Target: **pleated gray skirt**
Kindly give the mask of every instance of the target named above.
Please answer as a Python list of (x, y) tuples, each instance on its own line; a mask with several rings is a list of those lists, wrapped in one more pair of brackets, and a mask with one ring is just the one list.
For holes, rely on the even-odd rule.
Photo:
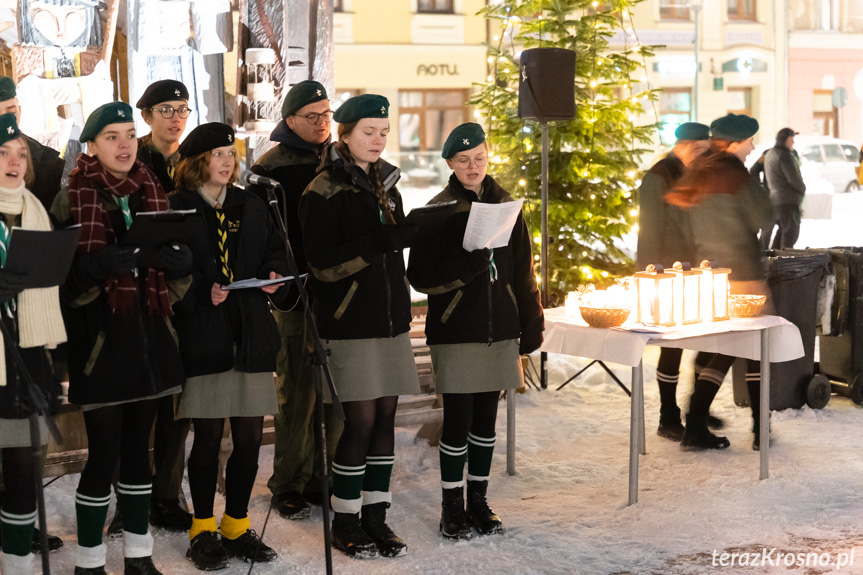
[(518, 350), (518, 340), (512, 339), (489, 344), (481, 343), (441, 344), (429, 345), (435, 379), (436, 393), (475, 393), (520, 388), (523, 384), (523, 375)]
[[(26, 447), (30, 445), (30, 436), (29, 419), (0, 419), (0, 448)], [(40, 437), (42, 445), (47, 445), (49, 438), (49, 432), (44, 417), (39, 417)]]
[(231, 370), (224, 372), (188, 378), (179, 397), (175, 418), (207, 418), (252, 417), (271, 415), (278, 412), (278, 407), (273, 372), (250, 373)]
[[(345, 402), (375, 399), (382, 397), (415, 394), (420, 393), (420, 386), (412, 348), (408, 332), (392, 338), (377, 338), (346, 340), (324, 340), (324, 347), (329, 351), (328, 362), (336, 390), (341, 401)], [(332, 399), (325, 383), (323, 393), (325, 403), (332, 403)]]

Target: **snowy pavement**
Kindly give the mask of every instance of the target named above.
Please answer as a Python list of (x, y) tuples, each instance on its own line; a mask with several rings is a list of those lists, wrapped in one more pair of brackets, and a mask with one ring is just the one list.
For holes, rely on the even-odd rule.
[[(804, 554), (835, 562), (840, 553), (854, 553), (855, 564), (837, 572), (863, 574), (863, 470), (858, 435), (863, 424), (863, 411), (845, 398), (834, 396), (824, 410), (799, 409), (772, 414), (771, 479), (758, 481), (758, 453), (751, 451), (750, 412), (733, 404), (730, 381), (726, 381), (715, 402), (713, 412), (726, 420), (731, 449), (712, 453), (681, 453), (677, 445), (655, 435), (658, 418), (658, 398), (654, 369), (658, 350), (649, 347), (644, 360), (648, 454), (641, 458), (639, 503), (627, 508), (629, 399), (600, 369), (591, 369), (578, 381), (557, 392), (552, 388), (585, 361), (553, 355), (550, 390), (517, 395), (517, 475), (508, 477), (505, 470), (505, 407), (500, 404), (496, 453), (491, 475), (490, 502), (507, 527), (506, 534), (456, 543), (443, 541), (438, 534), (440, 496), (438, 452), (424, 442), (414, 442), (415, 429), (397, 429), (391, 524), (410, 546), (407, 557), (356, 561), (334, 552), (334, 572), (357, 574), (619, 574), (796, 573), (807, 575), (836, 572), (834, 565), (785, 567), (783, 553)], [(315, 507), (310, 521), (292, 522), (272, 515), (264, 539), (280, 553), (277, 563), (255, 566), (254, 574), (316, 574), (325, 572), (320, 509)], [(68, 476), (47, 487), (50, 531), (66, 540), (65, 548), (51, 555), (53, 573), (72, 573), (75, 531), (73, 494), (79, 476)], [(155, 559), (166, 575), (199, 573), (184, 557), (188, 536), (155, 531)], [(260, 532), (270, 497), (265, 484), (271, 470), (273, 451), (271, 446), (264, 448), (250, 512), (253, 527)], [(678, 401), (686, 403), (692, 379), (690, 352), (685, 353)], [(109, 542), (108, 573), (121, 573), (122, 542)], [(742, 552), (749, 562), (755, 555), (768, 566), (739, 567)], [(249, 566), (235, 561), (223, 574), (245, 574)], [(630, 368), (610, 366), (628, 384)], [(217, 497), (217, 517), (224, 503)], [(728, 565), (736, 552), (735, 566)]]

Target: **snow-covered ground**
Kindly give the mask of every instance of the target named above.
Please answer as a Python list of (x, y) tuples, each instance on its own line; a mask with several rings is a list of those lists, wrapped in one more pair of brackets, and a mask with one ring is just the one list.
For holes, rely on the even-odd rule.
[[(863, 470), (858, 435), (863, 424), (863, 412), (846, 398), (835, 396), (824, 410), (799, 409), (773, 413), (770, 480), (758, 480), (759, 455), (751, 450), (750, 412), (733, 404), (729, 381), (721, 389), (712, 411), (726, 420), (731, 449), (714, 453), (681, 453), (676, 444), (655, 435), (659, 405), (654, 373), (657, 351), (648, 347), (645, 367), (648, 454), (641, 459), (639, 504), (626, 507), (629, 410), (629, 398), (599, 369), (590, 369), (582, 379), (557, 392), (553, 387), (585, 362), (578, 359), (552, 356), (550, 389), (517, 395), (517, 474), (508, 477), (505, 468), (505, 408), (501, 402), (496, 453), (491, 475), (490, 502), (507, 526), (506, 534), (457, 543), (441, 540), (438, 531), (440, 497), (438, 452), (426, 443), (415, 441), (415, 429), (397, 429), (391, 524), (410, 546), (407, 557), (356, 561), (334, 552), (334, 572), (357, 574), (612, 574), (795, 573), (811, 575), (836, 571), (833, 564), (821, 567), (769, 565), (781, 553), (828, 553), (822, 557), (834, 562), (840, 553), (855, 553), (855, 564), (838, 572), (863, 574)], [(324, 562), (320, 509), (315, 507), (311, 520), (293, 523), (272, 515), (264, 539), (280, 553), (277, 563), (256, 566), (254, 573), (322, 574)], [(72, 573), (75, 532), (73, 494), (78, 477), (69, 475), (47, 487), (50, 530), (64, 538), (67, 546), (50, 556), (54, 573)], [(184, 557), (188, 536), (155, 531), (155, 557), (167, 575), (198, 573)], [(272, 468), (272, 446), (264, 448), (250, 512), (253, 527), (261, 532), (269, 498), (265, 483)], [(723, 552), (767, 554), (768, 567), (719, 566)], [(121, 573), (122, 542), (109, 541), (109, 573)], [(684, 404), (691, 388), (691, 356), (687, 351), (678, 399)], [(249, 567), (236, 561), (224, 574), (244, 574)], [(611, 366), (625, 383), (629, 381), (629, 368)]]

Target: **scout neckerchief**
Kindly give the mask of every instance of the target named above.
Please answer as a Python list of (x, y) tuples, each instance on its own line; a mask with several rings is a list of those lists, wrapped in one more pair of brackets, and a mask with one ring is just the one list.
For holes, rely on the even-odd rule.
[[(5, 267), (9, 243), (11, 234), (8, 226), (4, 218), (0, 218), (0, 268)], [(16, 309), (16, 298), (12, 298), (12, 299), (4, 303), (4, 308), (8, 317), (13, 318), (12, 312)]]
[(219, 223), (218, 232), (218, 245), (220, 253), (221, 272), (224, 277), (229, 283), (233, 283), (233, 274), (229, 264), (229, 255), (227, 243), (228, 239), (228, 221), (220, 203), (216, 202), (214, 207), (217, 219)]

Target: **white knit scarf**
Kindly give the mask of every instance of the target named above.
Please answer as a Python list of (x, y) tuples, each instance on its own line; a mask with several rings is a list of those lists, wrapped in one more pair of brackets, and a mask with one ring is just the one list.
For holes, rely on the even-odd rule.
[[(49, 288), (31, 289), (25, 290), (18, 295), (19, 346), (23, 348), (42, 347), (40, 346), (54, 347), (58, 344), (66, 341), (66, 333), (59, 301), (59, 286)], [(0, 213), (15, 215), (21, 214), (21, 227), (28, 230), (43, 231), (50, 231), (52, 227), (48, 214), (40, 202), (22, 183), (17, 189), (0, 187)], [(5, 347), (0, 334), (0, 386), (6, 386)]]

